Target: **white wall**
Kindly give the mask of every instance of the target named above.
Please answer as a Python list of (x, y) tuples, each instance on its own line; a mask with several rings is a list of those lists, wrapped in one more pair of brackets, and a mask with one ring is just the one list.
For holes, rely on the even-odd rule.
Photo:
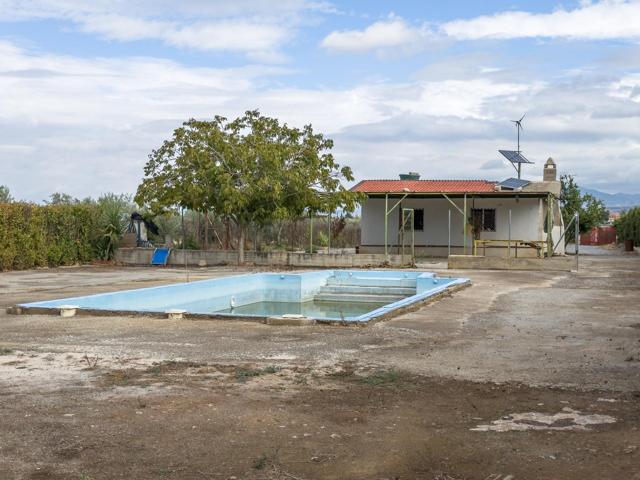
[[(536, 198), (522, 198), (517, 201), (515, 198), (492, 198), (472, 200), (468, 198), (467, 203), (468, 212), (472, 208), (496, 208), (496, 232), (481, 232), (480, 239), (508, 240), (508, 222), (509, 208), (512, 212), (511, 238), (515, 240), (544, 240), (545, 236), (543, 232), (544, 212), (543, 202)], [(448, 211), (451, 210), (451, 243), (454, 247), (463, 245), (463, 215), (444, 198), (422, 199), (406, 198), (401, 205), (406, 208), (424, 208), (424, 231), (415, 231), (415, 245), (420, 246), (446, 246), (448, 242)], [(361, 246), (384, 245), (384, 217), (385, 199), (367, 199), (362, 207), (361, 234)], [(390, 245), (396, 245), (399, 226), (399, 206), (388, 217), (388, 239)], [(459, 208), (463, 210), (463, 199), (451, 199)], [(389, 208), (396, 204), (399, 199), (389, 199)], [(467, 237), (467, 245), (472, 245), (472, 236), (470, 233)]]

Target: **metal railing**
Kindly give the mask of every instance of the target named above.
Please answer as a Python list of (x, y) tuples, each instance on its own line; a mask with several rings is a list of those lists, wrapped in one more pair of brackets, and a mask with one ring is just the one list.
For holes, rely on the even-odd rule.
[(509, 256), (511, 256), (511, 250), (514, 249), (516, 259), (518, 256), (518, 248), (535, 249), (538, 258), (542, 258), (546, 249), (547, 241), (541, 241), (517, 240), (512, 239), (508, 240), (488, 240), (478, 239), (473, 241), (473, 255), (475, 256), (480, 248), (482, 249), (483, 255), (486, 255), (486, 248), (506, 248)]

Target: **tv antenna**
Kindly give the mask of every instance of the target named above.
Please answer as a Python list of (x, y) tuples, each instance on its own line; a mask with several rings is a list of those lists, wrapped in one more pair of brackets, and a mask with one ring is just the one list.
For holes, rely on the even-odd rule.
[(511, 122), (515, 123), (517, 131), (517, 151), (505, 150), (498, 150), (512, 165), (516, 171), (518, 175), (517, 179), (521, 179), (521, 168), (523, 163), (528, 164), (534, 164), (522, 155), (520, 148), (520, 131), (523, 130), (522, 121), (526, 115), (526, 113), (518, 120), (511, 120)]

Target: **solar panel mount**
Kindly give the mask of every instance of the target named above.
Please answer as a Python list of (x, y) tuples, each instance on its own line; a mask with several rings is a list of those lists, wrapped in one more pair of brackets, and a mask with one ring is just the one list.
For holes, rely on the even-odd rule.
[(506, 159), (515, 164), (518, 163), (533, 164), (534, 162), (529, 161), (520, 151), (502, 150), (498, 150)]
[(512, 165), (516, 171), (518, 175), (518, 179), (522, 178), (521, 177), (521, 172), (522, 164), (534, 164), (530, 161), (518, 150), (514, 151), (510, 150), (498, 150)]

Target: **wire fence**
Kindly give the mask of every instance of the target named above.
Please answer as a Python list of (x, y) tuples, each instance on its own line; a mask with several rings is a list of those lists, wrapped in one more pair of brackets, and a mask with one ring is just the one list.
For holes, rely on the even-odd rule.
[[(255, 251), (328, 252), (354, 251), (360, 241), (360, 218), (347, 216), (331, 216), (326, 215), (278, 221), (266, 225), (250, 224), (246, 230), (245, 241), (245, 251)], [(184, 215), (184, 224), (180, 215), (159, 216), (153, 219), (158, 227), (158, 235), (149, 233), (149, 240), (156, 246), (160, 245), (199, 250), (238, 250), (239, 228), (233, 221), (187, 210)]]

